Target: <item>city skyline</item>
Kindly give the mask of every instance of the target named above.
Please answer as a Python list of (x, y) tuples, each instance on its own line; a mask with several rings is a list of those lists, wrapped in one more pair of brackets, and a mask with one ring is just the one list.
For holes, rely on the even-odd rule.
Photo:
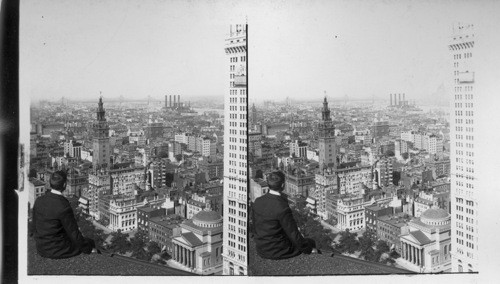
[[(483, 227), (494, 225), (494, 216), (477, 215), (488, 210), (478, 195), (491, 195), (494, 158), (490, 157), (497, 133), (491, 130), (495, 77), (496, 46), (488, 36), (494, 32), (492, 18), (500, 5), (492, 0), (423, 2), (311, 1), (243, 3), (226, 1), (182, 2), (93, 1), (76, 4), (55, 0), (46, 5), (30, 2), (21, 4), (20, 45), (20, 140), (27, 148), (29, 168), (25, 175), (31, 204), (41, 192), (49, 172), (59, 167), (72, 173), (68, 194), (79, 197), (84, 182), (94, 192), (84, 194), (83, 208), (97, 207), (99, 187), (106, 183), (90, 170), (113, 167), (113, 195), (125, 190), (131, 196), (147, 196), (148, 190), (161, 189), (165, 216), (181, 214), (188, 221), (200, 212), (215, 210), (208, 220), (220, 227), (220, 242), (213, 242), (214, 259), (192, 260), (198, 254), (179, 237), (172, 251), (172, 267), (195, 270), (198, 263), (215, 265), (197, 271), (203, 273), (253, 275), (248, 215), (255, 192), (266, 194), (266, 173), (280, 168), (286, 175), (286, 190), (293, 207), (303, 201), (322, 228), (358, 231), (372, 229), (369, 218), (385, 222), (385, 218), (371, 217), (370, 205), (393, 209), (386, 217), (406, 223), (399, 236), (377, 235), (389, 244), (395, 238), (403, 244), (391, 243), (400, 256), (396, 267), (416, 272), (483, 272), (486, 244)], [(453, 49), (456, 24), (472, 24), (477, 42), (473, 54)], [(434, 245), (444, 253), (435, 260), (431, 246), (405, 246), (428, 229), (438, 225), (447, 227)], [(139, 209), (130, 215), (108, 228), (139, 229)], [(189, 195), (175, 195), (177, 203), (166, 200), (171, 191), (189, 191)], [(360, 205), (363, 213), (350, 213), (351, 207)], [(180, 232), (190, 238), (190, 229), (183, 226)], [(480, 229), (482, 251), (478, 251), (478, 236)], [(338, 249), (332, 238), (327, 248)], [(358, 258), (372, 262), (365, 254)], [(119, 174), (128, 177), (118, 182)]]
[[(178, 1), (137, 3), (130, 1), (68, 3), (51, 1), (43, 5), (32, 2), (23, 2), (21, 8), (20, 71), (21, 95), (34, 99), (61, 98), (73, 99), (92, 96), (102, 91), (104, 98), (147, 98), (160, 99), (167, 94), (181, 94), (187, 98), (199, 96), (222, 96), (224, 92), (223, 79), (223, 55), (216, 46), (227, 34), (225, 27), (233, 20), (239, 21), (245, 18), (253, 28), (249, 35), (249, 45), (253, 47), (251, 65), (255, 75), (249, 78), (255, 87), (251, 101), (259, 102), (272, 96), (276, 100), (290, 98), (300, 100), (304, 97), (321, 98), (326, 89), (330, 100), (343, 99), (386, 99), (390, 93), (406, 93), (408, 98), (413, 100), (428, 99), (443, 85), (449, 95), (447, 51), (441, 43), (449, 41), (448, 31), (455, 22), (474, 22), (483, 35), (492, 31), (490, 19), (497, 3), (486, 0), (478, 2), (461, 1), (421, 2), (406, 1), (394, 3), (355, 1), (314, 1), (308, 5), (297, 0), (285, 4), (278, 1), (251, 3), (221, 1), (210, 2), (186, 3)], [(197, 53), (200, 43), (204, 46), (203, 51)]]

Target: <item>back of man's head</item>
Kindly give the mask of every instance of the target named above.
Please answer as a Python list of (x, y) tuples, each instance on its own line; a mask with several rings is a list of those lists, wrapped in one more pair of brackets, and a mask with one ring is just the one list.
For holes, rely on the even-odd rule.
[(277, 191), (282, 191), (284, 188), (285, 176), (283, 172), (279, 171), (277, 171), (270, 173), (267, 177), (267, 182), (270, 189)]
[(53, 173), (52, 174), (50, 178), (50, 185), (53, 190), (57, 190), (61, 192), (65, 190), (66, 183), (67, 179), (67, 176), (65, 172), (63, 171), (57, 171)]

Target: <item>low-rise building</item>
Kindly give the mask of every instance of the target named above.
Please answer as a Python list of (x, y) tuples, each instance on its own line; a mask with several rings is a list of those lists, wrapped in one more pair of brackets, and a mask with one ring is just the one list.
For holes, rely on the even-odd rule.
[(405, 217), (404, 213), (394, 214), (381, 216), (377, 218), (377, 235), (378, 239), (385, 241), (394, 249), (399, 253), (401, 253), (401, 247), (400, 236), (406, 234), (408, 231), (408, 227), (409, 217)]
[(401, 253), (402, 264), (408, 269), (418, 272), (432, 273), (445, 272), (449, 272), (451, 268), (451, 217), (444, 209), (436, 208), (432, 208), (423, 212), (420, 217), (413, 220), (408, 223), (409, 229), (408, 233), (403, 235), (400, 239), (402, 248)]
[(35, 178), (30, 178), (29, 181), (29, 195), (28, 199), (30, 207), (31, 209), (34, 204), (37, 198), (45, 194), (46, 189), (45, 182)]
[[(222, 224), (223, 220), (221, 215), (207, 207), (206, 209), (198, 213), (190, 220), (186, 220), (180, 224), (181, 230), (180, 235), (173, 238), (173, 260), (192, 272), (203, 275), (218, 274), (222, 273), (222, 229)], [(232, 239), (240, 238), (241, 242), (246, 243), (246, 235), (241, 235), (234, 233), (229, 233), (229, 238)], [(236, 246), (236, 241), (228, 240), (229, 246)], [(246, 249), (246, 247), (242, 247), (239, 249)]]
[(153, 217), (149, 219), (148, 228), (148, 234), (149, 240), (158, 243), (161, 249), (166, 252), (173, 256), (173, 245), (172, 241), (174, 237), (180, 236), (181, 230), (179, 223), (181, 222), (179, 218), (175, 216), (159, 216), (157, 217)]
[(148, 206), (137, 207), (137, 228), (138, 230), (147, 231), (149, 230), (149, 220), (154, 217), (159, 217), (166, 216), (166, 209), (164, 208), (155, 208), (148, 205)]
[(382, 216), (384, 216), (392, 214), (394, 210), (392, 207), (382, 207), (378, 205), (374, 204), (376, 205), (366, 206), (365, 209), (365, 222), (366, 230), (371, 230), (369, 231), (376, 232), (377, 230), (377, 219)]

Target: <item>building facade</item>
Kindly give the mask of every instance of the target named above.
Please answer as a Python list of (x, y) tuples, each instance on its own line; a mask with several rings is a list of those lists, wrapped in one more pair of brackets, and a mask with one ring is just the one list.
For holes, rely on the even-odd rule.
[(96, 219), (100, 218), (98, 205), (99, 203), (99, 197), (103, 195), (107, 195), (111, 193), (111, 180), (109, 174), (100, 171), (95, 173), (90, 173), (88, 179), (88, 187), (82, 191), (82, 197), (80, 200), (80, 206), (90, 215)]
[(225, 42), (225, 52), (228, 59), (228, 91), (225, 96), (224, 119), (225, 117), (224, 134), (224, 174), (223, 206), (224, 210), (223, 235), (223, 275), (247, 275), (247, 201), (248, 197), (247, 190), (247, 105), (248, 97), (247, 78), (248, 74), (247, 61), (247, 25), (231, 26), (229, 35)]
[(360, 166), (358, 167), (346, 168), (337, 170), (337, 178), (338, 190), (339, 194), (351, 194), (358, 195), (364, 193), (363, 187), (365, 186), (369, 188), (371, 184), (372, 174), (370, 166)]
[[(190, 220), (186, 220), (179, 225), (181, 229), (180, 234), (174, 237), (172, 241), (173, 245), (173, 260), (180, 264), (186, 269), (194, 273), (204, 275), (220, 275), (223, 270), (223, 236), (222, 232), (223, 228), (223, 219), (220, 214), (208, 208), (198, 213)], [(232, 275), (236, 274), (236, 271), (233, 271)], [(234, 267), (229, 268), (234, 270)]]
[(174, 237), (180, 236), (181, 229), (179, 225), (180, 222), (179, 219), (171, 218), (167, 216), (157, 216), (149, 219), (148, 228), (148, 234), (149, 240), (158, 243), (162, 251), (167, 251), (172, 257), (174, 254), (174, 247), (172, 241)]
[(111, 177), (111, 186), (112, 194), (115, 195), (121, 194), (126, 195), (134, 195), (136, 187), (140, 184), (145, 181), (145, 172), (144, 167), (125, 167), (127, 168), (116, 169), (110, 170), (109, 173)]
[(35, 178), (30, 178), (29, 181), (29, 196), (28, 200), (31, 207), (32, 208), (36, 199), (41, 196), (45, 194), (46, 189), (45, 184), (45, 182)]
[(441, 209), (432, 208), (422, 213), (421, 217), (413, 220), (408, 223), (408, 233), (404, 234), (400, 237), (401, 245), (401, 256), (403, 264), (406, 268), (416, 272), (432, 273), (447, 272), (451, 272), (451, 253), (450, 220), (450, 216), (445, 210)]
[(476, 189), (474, 157), (475, 152), (474, 143), (474, 137), (475, 119), (474, 115), (476, 100), (475, 88), (474, 47), (475, 42), (473, 25), (455, 24), (448, 47), (453, 60), (453, 91), (450, 132), (451, 178), (451, 207), (452, 268), (452, 272), (461, 272), (478, 271), (478, 205)]

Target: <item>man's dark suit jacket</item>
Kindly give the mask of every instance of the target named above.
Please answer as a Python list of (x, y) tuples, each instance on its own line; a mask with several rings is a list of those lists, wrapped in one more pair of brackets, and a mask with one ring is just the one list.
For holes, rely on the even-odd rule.
[(68, 258), (78, 255), (83, 252), (87, 254), (91, 252), (94, 245), (92, 240), (84, 238), (79, 230), (73, 211), (68, 200), (64, 197), (47, 191), (44, 195), (39, 197), (35, 202), (33, 209), (33, 231), (36, 243), (37, 251), (41, 256), (49, 258)]
[(282, 195), (280, 196), (268, 193), (255, 200), (252, 211), (254, 224), (254, 239), (256, 246), (256, 250), (259, 256), (268, 259), (284, 259), (296, 256), (302, 253), (310, 254), (314, 245), (312, 241), (303, 237), (299, 231), (286, 197)]

